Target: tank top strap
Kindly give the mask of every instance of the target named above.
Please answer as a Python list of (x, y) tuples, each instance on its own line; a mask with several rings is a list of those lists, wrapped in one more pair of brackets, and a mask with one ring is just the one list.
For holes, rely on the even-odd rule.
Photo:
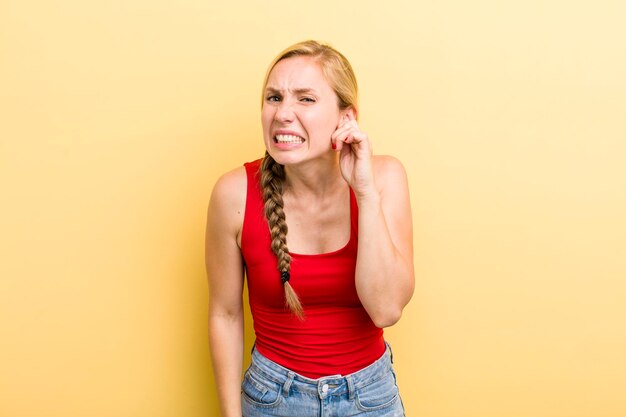
[(351, 232), (354, 237), (358, 237), (358, 204), (356, 200), (356, 197), (351, 187), (350, 188), (350, 210), (351, 228)]

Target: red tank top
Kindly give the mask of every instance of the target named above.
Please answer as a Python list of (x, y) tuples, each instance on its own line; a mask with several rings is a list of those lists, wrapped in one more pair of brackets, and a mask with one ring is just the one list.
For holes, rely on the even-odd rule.
[(277, 260), (270, 247), (271, 239), (268, 225), (264, 215), (259, 171), (261, 160), (245, 164), (248, 182), (246, 206), (241, 241), (241, 245), (248, 283), (249, 299), (256, 337), (256, 347), (259, 352), (271, 360), (301, 375), (314, 379), (324, 376), (353, 373), (371, 364), (383, 354), (386, 348), (383, 337), (383, 330), (375, 326), (359, 300), (355, 285), (355, 271), (357, 251), (358, 208), (354, 194), (350, 189), (351, 236), (346, 246), (334, 252), (314, 255), (291, 253), (291, 276), (290, 283), (300, 298), (304, 308), (305, 318), (302, 322), (292, 314), (285, 305), (283, 287), (277, 267)]

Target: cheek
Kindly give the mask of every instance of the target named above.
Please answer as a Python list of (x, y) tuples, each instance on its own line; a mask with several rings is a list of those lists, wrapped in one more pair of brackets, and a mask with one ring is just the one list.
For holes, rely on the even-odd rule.
[(339, 115), (335, 112), (327, 111), (314, 114), (305, 114), (301, 115), (301, 121), (308, 129), (310, 134), (325, 136), (330, 136), (337, 128), (339, 121)]
[(269, 109), (268, 109), (265, 107), (264, 106), (261, 112), (261, 119), (263, 127), (265, 128), (270, 120), (270, 114)]
[(338, 119), (330, 114), (322, 119), (317, 121), (315, 132), (316, 136), (321, 136), (326, 139), (329, 139), (334, 132), (337, 128), (338, 124)]
[(273, 120), (272, 115), (269, 110), (263, 110), (261, 114), (261, 119), (262, 129), (265, 137), (267, 135), (271, 126), (272, 120)]

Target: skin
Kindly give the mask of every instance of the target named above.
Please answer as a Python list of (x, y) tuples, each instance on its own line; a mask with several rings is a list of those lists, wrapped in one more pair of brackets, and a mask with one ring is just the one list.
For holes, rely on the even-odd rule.
[[(339, 249), (348, 241), (350, 230), (349, 186), (354, 190), (359, 209), (359, 237), (355, 282), (358, 295), (365, 309), (378, 327), (387, 327), (398, 321), (413, 292), (414, 284), (411, 212), (406, 174), (400, 162), (389, 156), (373, 156), (369, 137), (358, 127), (355, 108), (339, 109), (335, 94), (315, 60), (308, 57), (294, 57), (279, 62), (270, 73), (261, 118), (266, 149), (278, 163), (285, 165), (286, 177), (284, 199), (288, 233), (288, 245), (291, 252), (307, 254), (325, 253)], [(240, 167), (222, 176), (214, 188), (209, 206), (206, 239), (206, 261), (209, 280), (209, 338), (216, 382), (223, 416), (241, 416), (240, 395), (243, 349), (243, 317), (242, 298), (244, 270), (241, 255), (241, 232), (245, 207), (247, 181), (244, 167)], [(279, 144), (275, 140), (276, 133), (286, 133), (301, 137), (298, 144)]]

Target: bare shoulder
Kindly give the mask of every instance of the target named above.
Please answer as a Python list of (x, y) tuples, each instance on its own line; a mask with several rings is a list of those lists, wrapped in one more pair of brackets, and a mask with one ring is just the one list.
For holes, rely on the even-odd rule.
[(245, 167), (241, 166), (223, 174), (217, 181), (212, 192), (212, 198), (217, 197), (231, 199), (239, 199), (243, 198), (245, 203), (245, 198), (247, 186), (247, 180)]
[(237, 234), (239, 233), (243, 220), (245, 209), (247, 189), (247, 179), (245, 167), (241, 166), (222, 175), (217, 181), (213, 189), (209, 206), (209, 218), (213, 220), (216, 226), (223, 227)]
[(372, 165), (377, 185), (380, 191), (390, 189), (406, 188), (407, 180), (406, 170), (400, 160), (392, 156), (386, 155), (376, 155), (372, 157)]

